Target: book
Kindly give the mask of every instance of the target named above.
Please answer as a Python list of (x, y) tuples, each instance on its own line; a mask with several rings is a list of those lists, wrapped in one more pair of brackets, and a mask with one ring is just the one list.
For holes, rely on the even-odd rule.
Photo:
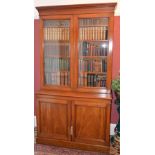
[(102, 60), (102, 72), (107, 72), (107, 64), (106, 60)]
[(101, 72), (102, 70), (102, 64), (101, 60), (94, 60), (93, 63), (93, 71), (97, 72)]

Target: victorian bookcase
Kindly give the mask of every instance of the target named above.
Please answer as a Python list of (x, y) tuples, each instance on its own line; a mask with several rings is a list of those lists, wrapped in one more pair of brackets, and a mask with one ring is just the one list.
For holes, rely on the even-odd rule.
[(108, 152), (110, 144), (110, 119), (111, 97), (112, 60), (113, 32), (113, 21), (114, 11), (116, 3), (104, 3), (102, 4), (89, 4), (73, 5), (59, 6), (37, 7), (40, 18), (40, 65), (41, 77), (40, 82), (41, 86), (40, 90), (36, 93), (37, 103), (37, 143), (48, 144), (66, 147), (75, 148), (98, 151)]

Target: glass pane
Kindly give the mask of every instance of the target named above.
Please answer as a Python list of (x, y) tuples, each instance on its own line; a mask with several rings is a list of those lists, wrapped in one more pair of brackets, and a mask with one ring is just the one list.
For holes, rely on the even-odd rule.
[(70, 38), (70, 21), (68, 20), (45, 20), (44, 23), (44, 81), (46, 85), (70, 86), (70, 46), (69, 42)]
[(109, 45), (108, 36), (108, 18), (94, 18), (88, 19), (80, 19), (79, 22), (79, 79), (78, 81), (79, 87), (106, 87), (107, 64), (107, 58)]

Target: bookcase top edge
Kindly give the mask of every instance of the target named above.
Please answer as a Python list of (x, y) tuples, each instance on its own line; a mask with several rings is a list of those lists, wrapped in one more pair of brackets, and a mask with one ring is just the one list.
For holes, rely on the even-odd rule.
[(74, 4), (70, 5), (59, 5), (45, 6), (36, 6), (36, 8), (39, 12), (41, 10), (56, 9), (75, 9), (89, 7), (97, 7), (95, 8), (109, 7), (115, 9), (115, 6), (118, 4), (116, 2), (112, 2), (110, 3), (99, 3), (85, 4), (76, 4), (72, 5)]

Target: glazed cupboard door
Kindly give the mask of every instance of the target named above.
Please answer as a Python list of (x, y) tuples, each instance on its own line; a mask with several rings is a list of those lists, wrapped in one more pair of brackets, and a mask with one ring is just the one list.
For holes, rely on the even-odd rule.
[(64, 100), (54, 99), (42, 98), (38, 98), (37, 101), (37, 120), (38, 136), (44, 138), (54, 139), (63, 140), (70, 140), (70, 123), (71, 119), (70, 117), (71, 115), (70, 110), (70, 106), (71, 108), (70, 102)]
[(106, 92), (110, 93), (111, 75), (111, 58), (112, 46), (111, 48), (112, 43), (111, 38), (112, 40), (112, 28), (111, 24), (113, 19), (105, 14), (103, 15), (97, 15), (94, 14), (90, 15), (81, 15), (77, 16), (77, 42), (76, 46), (77, 48), (77, 52), (76, 50), (78, 60), (77, 64), (77, 71), (78, 69), (77, 75), (78, 79), (77, 86), (79, 90), (86, 91)]
[(82, 101), (74, 101), (72, 107), (72, 111), (73, 137), (73, 141), (81, 143), (91, 144), (98, 145), (109, 145), (109, 140), (110, 132), (109, 134), (110, 109), (110, 105), (107, 101), (99, 102), (86, 101), (80, 100)]
[(41, 73), (41, 85), (43, 88), (50, 89), (54, 88), (55, 89), (64, 89), (68, 89), (71, 87), (72, 83), (71, 84), (72, 76), (71, 63), (72, 59), (72, 55), (71, 53), (73, 52), (72, 47), (72, 17), (70, 16), (53, 16), (51, 17), (47, 17), (42, 19), (41, 22), (41, 34), (42, 38), (41, 45), (41, 66), (42, 64)]

